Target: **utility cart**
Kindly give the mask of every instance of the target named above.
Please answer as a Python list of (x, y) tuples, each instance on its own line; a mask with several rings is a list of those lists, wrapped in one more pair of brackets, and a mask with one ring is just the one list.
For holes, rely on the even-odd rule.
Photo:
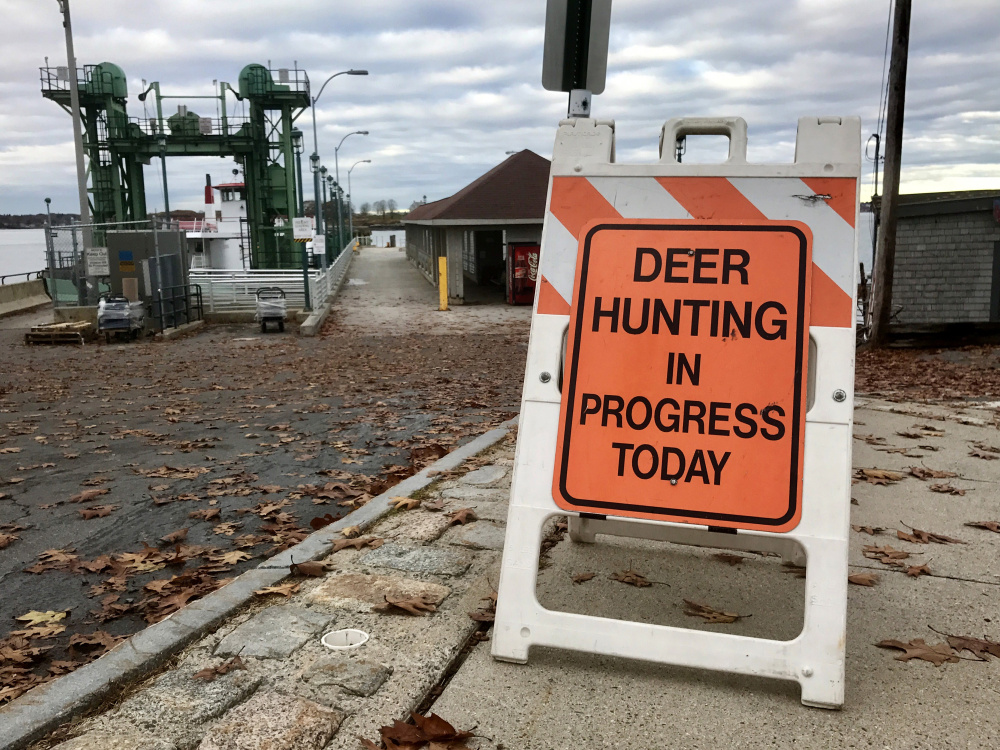
[(106, 340), (109, 344), (113, 336), (134, 339), (138, 338), (145, 325), (145, 305), (140, 301), (133, 302), (121, 295), (105, 294), (99, 299), (97, 318), (97, 332), (105, 334)]
[(256, 291), (256, 314), (255, 318), (260, 324), (262, 333), (266, 333), (268, 322), (275, 322), (279, 331), (283, 332), (286, 315), (286, 293), (279, 287), (262, 287)]

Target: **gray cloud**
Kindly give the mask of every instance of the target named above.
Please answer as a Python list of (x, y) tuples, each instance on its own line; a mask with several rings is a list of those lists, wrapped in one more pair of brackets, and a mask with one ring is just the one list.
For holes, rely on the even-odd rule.
[[(347, 131), (367, 128), (372, 135), (348, 139), (341, 150), (342, 173), (357, 160), (371, 158), (352, 175), (356, 202), (393, 198), (404, 206), (426, 194), (430, 200), (448, 195), (504, 158), (506, 150), (528, 148), (549, 156), (556, 122), (565, 113), (565, 96), (540, 87), (543, 0), (471, 3), (466, 0), (409, 1), (277, 0), (143, 0), (73, 0), (79, 62), (111, 60), (129, 74), (131, 114), (143, 114), (134, 98), (142, 79), (161, 81), (165, 93), (211, 94), (213, 78), (235, 82), (242, 66), (254, 62), (305, 66), (314, 83), (350, 66), (371, 69), (369, 78), (339, 77), (328, 86), (317, 110), (321, 152), (332, 169), (333, 147)], [(738, 114), (749, 122), (751, 160), (788, 161), (793, 157), (796, 119), (805, 114), (860, 114), (869, 133), (877, 118), (888, 2), (853, 0), (701, 0), (615, 0), (607, 92), (595, 100), (595, 115), (617, 120), (619, 160), (633, 162), (655, 159), (660, 125), (672, 116)], [(903, 186), (906, 191), (1000, 187), (1000, 96), (994, 78), (1000, 67), (1000, 25), (993, 0), (953, 0), (915, 5), (912, 23)], [(46, 54), (54, 66), (65, 61), (59, 10), (52, 0), (0, 0), (0, 212), (38, 211), (46, 194), (61, 211), (75, 207), (70, 119), (57, 106), (40, 98), (37, 69)], [(174, 159), (168, 163), (172, 206), (198, 207), (206, 170), (219, 180), (232, 166), (217, 159)], [(150, 203), (161, 205), (156, 166), (146, 169)], [(211, 103), (191, 101), (190, 109), (213, 115)]]

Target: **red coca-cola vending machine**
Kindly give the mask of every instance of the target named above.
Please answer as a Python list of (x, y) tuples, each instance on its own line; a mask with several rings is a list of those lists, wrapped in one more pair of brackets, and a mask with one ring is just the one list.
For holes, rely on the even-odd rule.
[(540, 245), (532, 243), (508, 243), (507, 264), (507, 302), (512, 305), (533, 304), (538, 268)]

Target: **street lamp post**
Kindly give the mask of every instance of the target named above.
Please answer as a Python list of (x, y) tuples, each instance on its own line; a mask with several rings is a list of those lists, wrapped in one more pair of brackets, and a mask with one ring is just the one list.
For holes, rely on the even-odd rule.
[(165, 160), (166, 152), (167, 139), (165, 134), (160, 133), (157, 139), (161, 161), (162, 177), (164, 197), (164, 205), (167, 221), (170, 222), (170, 214), (167, 179), (166, 158)]
[[(318, 209), (319, 214), (323, 216), (323, 229), (322, 236), (326, 239), (327, 234), (325, 230), (326, 226), (325, 217), (325, 208), (328, 201), (327, 190), (327, 175), (328, 171), (327, 167), (323, 166), (319, 169), (319, 179), (322, 186), (322, 203)], [(327, 266), (327, 256), (325, 248), (321, 256), (321, 267), (325, 270)]]
[(314, 151), (310, 157), (311, 167), (314, 177), (314, 200), (317, 206), (315, 210), (316, 216), (316, 231), (318, 235), (322, 230), (322, 216), (319, 208), (320, 198), (319, 158), (318, 147), (318, 132), (316, 120), (316, 105), (326, 86), (332, 79), (341, 75), (368, 75), (368, 71), (351, 69), (333, 74), (324, 81), (317, 95), (312, 98), (312, 120), (314, 135)]
[(299, 129), (295, 127), (292, 131), (293, 147), (296, 158), (296, 173), (298, 197), (298, 216), (304, 216), (304, 205), (303, 182), (301, 157), (304, 151), (303, 138), (303, 132)]
[(67, 52), (67, 61), (69, 76), (71, 110), (73, 125), (80, 212), (84, 250), (91, 245), (89, 201), (87, 187), (87, 175), (85, 163), (76, 61), (74, 49), (69, 0), (57, 0), (63, 19)]
[[(341, 205), (339, 198), (339, 158), (338, 160), (339, 149), (347, 138), (356, 134), (365, 136), (369, 135), (369, 131), (365, 130), (359, 130), (346, 134), (335, 149), (335, 177), (338, 188), (337, 216), (338, 236), (338, 243), (342, 242), (342, 228)], [(342, 247), (342, 243), (340, 248), (338, 248), (338, 254)]]
[(353, 229), (353, 209), (351, 201), (352, 192), (351, 187), (351, 173), (356, 166), (363, 163), (371, 163), (371, 159), (364, 159), (366, 160), (361, 160), (352, 165), (348, 171), (348, 189), (347, 196), (349, 225), (349, 236), (352, 241), (354, 240)]

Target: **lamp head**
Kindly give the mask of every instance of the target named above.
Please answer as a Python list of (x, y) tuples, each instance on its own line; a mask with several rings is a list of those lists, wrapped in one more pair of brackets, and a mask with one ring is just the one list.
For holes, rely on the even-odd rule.
[(44, 200), (47, 205), (50, 204), (51, 204), (51, 198), (46, 197)]
[(365, 76), (369, 75), (368, 70), (358, 70), (352, 69), (346, 72), (348, 75), (361, 76)]
[(326, 176), (328, 171), (327, 167), (323, 166), (319, 170), (321, 174), (324, 178)]
[(356, 131), (356, 134), (365, 135), (365, 136), (369, 135), (369, 131), (365, 130)]

